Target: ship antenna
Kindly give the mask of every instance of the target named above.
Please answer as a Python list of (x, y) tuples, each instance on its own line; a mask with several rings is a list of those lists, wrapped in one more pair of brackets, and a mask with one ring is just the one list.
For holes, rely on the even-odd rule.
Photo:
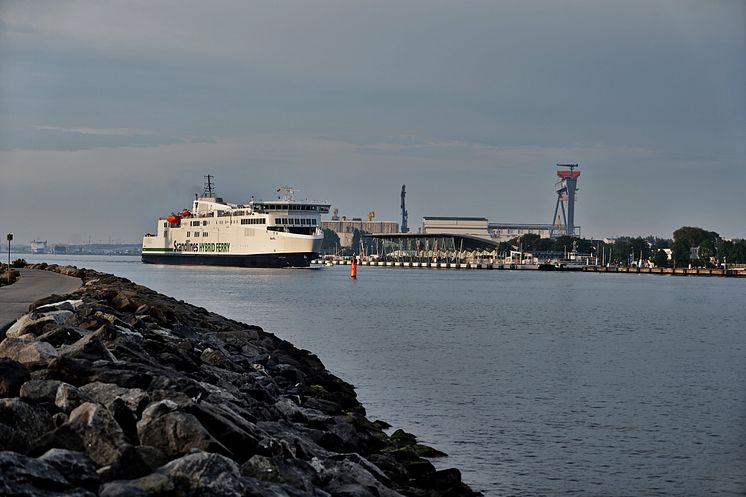
[(296, 191), (296, 189), (292, 187), (286, 186), (282, 186), (277, 189), (277, 192), (282, 194), (283, 199), (289, 201), (294, 201), (294, 195)]
[(214, 197), (215, 187), (213, 182), (214, 176), (208, 174), (208, 175), (204, 176), (206, 181), (205, 182), (204, 191), (203, 196), (209, 198)]

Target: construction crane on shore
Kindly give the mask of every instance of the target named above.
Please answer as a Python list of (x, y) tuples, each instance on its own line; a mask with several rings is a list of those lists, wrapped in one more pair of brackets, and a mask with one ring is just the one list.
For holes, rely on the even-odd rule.
[(553, 219), (553, 225), (550, 234), (552, 238), (564, 235), (572, 237), (576, 236), (574, 220), (574, 209), (576, 197), (577, 185), (577, 180), (581, 173), (575, 170), (579, 164), (557, 164), (558, 169), (556, 173), (559, 180), (555, 185), (555, 189), (558, 196)]
[(405, 196), (406, 194), (405, 185), (402, 185), (401, 192), (401, 213), (402, 217), (401, 228), (401, 233), (408, 233), (409, 231), (407, 224), (408, 214), (405, 205)]

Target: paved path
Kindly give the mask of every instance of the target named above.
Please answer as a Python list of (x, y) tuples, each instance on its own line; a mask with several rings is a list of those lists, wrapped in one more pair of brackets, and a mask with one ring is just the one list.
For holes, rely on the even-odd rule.
[(29, 305), (35, 301), (53, 294), (63, 295), (71, 292), (83, 285), (80, 279), (45, 270), (20, 269), (21, 277), (12, 285), (0, 287), (0, 330), (4, 329), (7, 325), (13, 322), (20, 316), (28, 312)]

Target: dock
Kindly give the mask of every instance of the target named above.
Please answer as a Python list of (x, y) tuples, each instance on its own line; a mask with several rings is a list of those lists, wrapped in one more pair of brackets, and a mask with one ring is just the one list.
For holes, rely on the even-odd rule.
[[(625, 273), (630, 274), (649, 274), (679, 276), (724, 277), (746, 277), (746, 270), (740, 269), (706, 268), (661, 268), (610, 266), (595, 266), (590, 265), (580, 268), (567, 269), (559, 268), (555, 269), (551, 272), (570, 272), (603, 273), (620, 274)], [(402, 261), (363, 260), (357, 264), (362, 266), (396, 268), (419, 269), (479, 270), (529, 270), (536, 271), (540, 270), (539, 264), (515, 264), (490, 261), (482, 262), (442, 262)], [(342, 259), (328, 260), (318, 259), (311, 262), (317, 265), (331, 265), (335, 266), (352, 264), (350, 259)]]

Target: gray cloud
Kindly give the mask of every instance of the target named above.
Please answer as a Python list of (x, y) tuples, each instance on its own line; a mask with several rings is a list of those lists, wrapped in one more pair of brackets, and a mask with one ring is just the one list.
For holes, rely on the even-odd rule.
[[(0, 224), (14, 226), (19, 208), (34, 226), (25, 236), (65, 237), (71, 229), (46, 220), (50, 207), (76, 212), (79, 198), (95, 199), (103, 216), (81, 211), (87, 229), (105, 236), (115, 218), (122, 238), (135, 239), (151, 227), (153, 217), (187, 202), (207, 171), (216, 175), (228, 198), (273, 192), (277, 184), (292, 183), (313, 197), (328, 199), (350, 216), (372, 211), (396, 219), (400, 184), (408, 183), (412, 217), (440, 214), (484, 215), (496, 221), (548, 222), (553, 208), (553, 163), (568, 161), (583, 164), (578, 218), (587, 235), (646, 234), (668, 235), (681, 224), (699, 224), (731, 236), (746, 236), (741, 214), (746, 206), (737, 185), (746, 183), (746, 57), (745, 4), (733, 1), (589, 2), (582, 1), (488, 2), (409, 1), (352, 2), (43, 1), (0, 4), (0, 173), (7, 179), (0, 187)], [(63, 184), (70, 196), (58, 193)]]

